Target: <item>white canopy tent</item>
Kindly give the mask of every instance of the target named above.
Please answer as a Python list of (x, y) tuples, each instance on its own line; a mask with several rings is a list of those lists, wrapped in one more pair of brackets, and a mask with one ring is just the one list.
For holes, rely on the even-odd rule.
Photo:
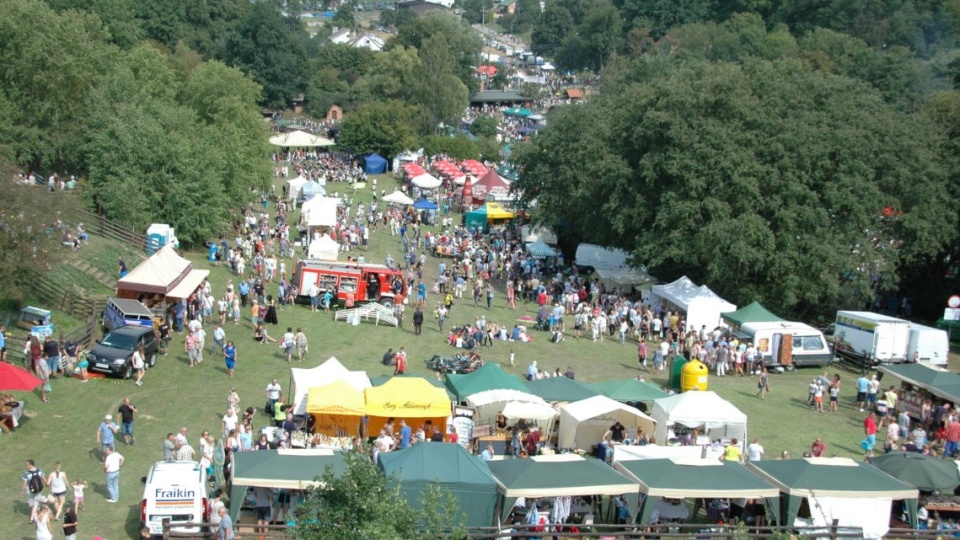
[(349, 371), (336, 357), (331, 357), (326, 362), (312, 369), (291, 368), (291, 380), (289, 396), (294, 396), (294, 414), (300, 415), (306, 413), (307, 399), (310, 388), (327, 385), (335, 381), (342, 381), (361, 392), (372, 384), (365, 371)]
[(337, 209), (340, 199), (329, 197), (314, 197), (302, 205), (301, 210), (301, 222), (309, 228), (326, 226), (329, 227), (335, 226), (337, 222)]
[(424, 173), (413, 178), (411, 182), (418, 187), (422, 189), (435, 189), (441, 185), (442, 181), (428, 173)]
[(287, 181), (288, 187), (288, 200), (295, 201), (299, 199), (301, 192), (303, 186), (310, 181), (300, 175), (295, 178)]
[(538, 421), (549, 420), (555, 417), (559, 414), (557, 410), (552, 407), (548, 404), (544, 404), (533, 402), (526, 402), (514, 401), (506, 404), (503, 409), (502, 414), (509, 420), (525, 419)]
[(584, 266), (590, 266), (597, 270), (630, 268), (628, 261), (629, 254), (624, 250), (613, 248), (606, 248), (601, 246), (590, 244), (580, 244), (577, 248), (575, 256), (575, 261), (577, 265)]
[(495, 419), (497, 414), (508, 404), (512, 402), (531, 403), (548, 406), (547, 402), (542, 398), (533, 394), (511, 389), (497, 389), (495, 390), (488, 390), (467, 396), (465, 400), (468, 406), (475, 408), (477, 412), (475, 419), (479, 423), (485, 423), (486, 421)]
[(612, 425), (619, 421), (626, 429), (634, 428), (643, 430), (648, 434), (654, 432), (657, 421), (639, 410), (601, 395), (566, 404), (560, 407), (560, 416), (558, 446), (562, 448), (574, 448), (587, 449), (599, 443), (603, 436)]
[(653, 402), (652, 417), (657, 423), (656, 432), (656, 440), (665, 444), (672, 436), (673, 426), (680, 425), (689, 428), (697, 428), (712, 440), (738, 438), (743, 445), (747, 438), (747, 415), (712, 391), (689, 391), (681, 394), (658, 399)]
[(699, 330), (703, 325), (710, 331), (721, 324), (721, 313), (735, 311), (737, 306), (725, 300), (705, 286), (698, 286), (685, 276), (669, 284), (653, 286), (651, 293), (651, 302), (666, 302), (686, 313), (687, 328), (691, 330)]
[(634, 445), (615, 445), (613, 462), (620, 462), (650, 459), (699, 459), (704, 457), (705, 447), (695, 445), (685, 446), (668, 446), (656, 444), (651, 445), (649, 444), (644, 446)]
[(318, 260), (326, 260), (333, 261), (337, 260), (340, 247), (339, 243), (334, 240), (328, 235), (324, 234), (319, 236), (315, 235), (313, 240), (311, 240), (308, 250), (308, 258)]
[(270, 143), (276, 146), (301, 148), (306, 147), (320, 147), (333, 146), (335, 142), (327, 138), (305, 132), (300, 130), (283, 133), (274, 136), (270, 138)]
[(395, 191), (385, 196), (381, 199), (385, 202), (390, 203), (401, 205), (410, 205), (414, 202), (412, 198), (403, 193), (399, 191)]

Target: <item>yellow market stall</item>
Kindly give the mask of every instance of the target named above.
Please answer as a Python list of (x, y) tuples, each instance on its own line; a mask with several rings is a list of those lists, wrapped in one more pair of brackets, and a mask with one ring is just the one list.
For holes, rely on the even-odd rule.
[(475, 226), (484, 230), (488, 230), (489, 226), (503, 224), (514, 218), (516, 214), (505, 209), (498, 203), (491, 202), (487, 202), (482, 206), (475, 210), (467, 212), (465, 218), (465, 223), (468, 228)]
[(364, 393), (341, 379), (324, 386), (310, 388), (307, 397), (306, 413), (312, 415), (315, 420), (315, 433), (336, 437), (355, 437), (358, 433), (359, 423), (366, 410)]
[(365, 389), (366, 403), (366, 413), (369, 417), (370, 435), (375, 436), (391, 417), (395, 419), (395, 429), (399, 429), (399, 422), (402, 418), (414, 431), (430, 419), (435, 429), (445, 434), (447, 420), (451, 413), (451, 402), (445, 390), (434, 386), (424, 379), (417, 377), (394, 377), (382, 385)]

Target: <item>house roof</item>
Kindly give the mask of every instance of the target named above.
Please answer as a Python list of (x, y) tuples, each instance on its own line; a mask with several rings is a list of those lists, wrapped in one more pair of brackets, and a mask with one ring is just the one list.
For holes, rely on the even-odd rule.
[(474, 94), (471, 98), (471, 103), (506, 103), (533, 102), (532, 98), (525, 96), (518, 91), (485, 90)]
[(571, 99), (582, 99), (583, 97), (581, 90), (573, 88), (566, 90), (567, 97)]

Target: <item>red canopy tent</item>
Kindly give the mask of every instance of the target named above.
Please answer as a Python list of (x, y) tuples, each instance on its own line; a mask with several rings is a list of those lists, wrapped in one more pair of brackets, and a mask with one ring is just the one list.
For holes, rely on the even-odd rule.
[(504, 198), (508, 196), (510, 191), (510, 184), (497, 174), (495, 170), (491, 169), (483, 176), (472, 185), (472, 197), (475, 204), (482, 204), (490, 194), (497, 198)]
[(469, 174), (477, 177), (481, 177), (487, 173), (487, 168), (483, 164), (478, 161), (474, 160), (466, 160), (461, 165), (463, 170)]

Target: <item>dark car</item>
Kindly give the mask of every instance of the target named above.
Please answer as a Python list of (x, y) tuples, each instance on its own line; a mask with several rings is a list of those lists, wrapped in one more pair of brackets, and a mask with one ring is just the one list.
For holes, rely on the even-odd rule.
[(138, 345), (143, 345), (145, 365), (149, 368), (155, 366), (158, 347), (158, 339), (152, 327), (136, 326), (127, 326), (110, 331), (88, 354), (89, 370), (121, 377), (125, 379), (130, 377), (133, 373), (132, 356)]

